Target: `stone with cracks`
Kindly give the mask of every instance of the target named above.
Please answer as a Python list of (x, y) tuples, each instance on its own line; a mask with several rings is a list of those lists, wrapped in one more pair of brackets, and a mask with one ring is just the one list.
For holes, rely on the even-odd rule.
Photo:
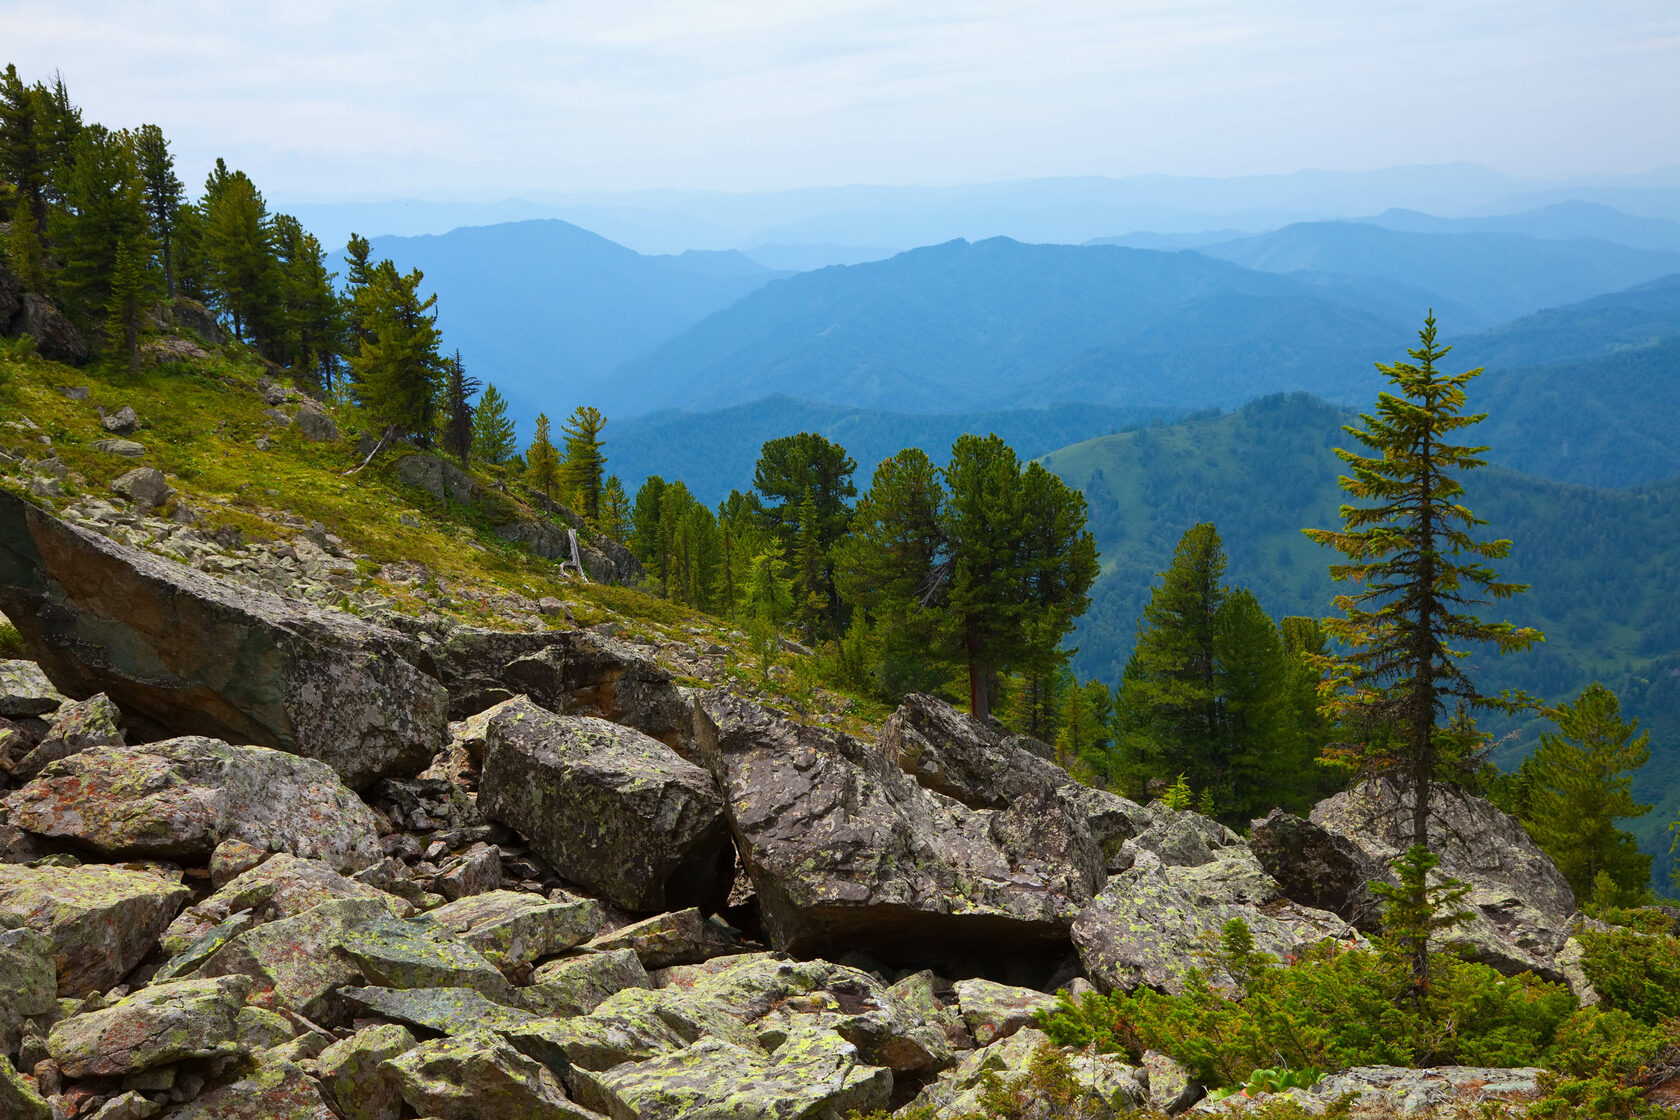
[(56, 1012), (57, 978), (54, 960), (54, 942), (46, 934), (30, 928), (0, 929), (0, 1055), (15, 1054), (22, 1037), (26, 1020)]
[(891, 1070), (862, 1063), (856, 1047), (829, 1031), (812, 1028), (794, 1029), (770, 1055), (717, 1039), (704, 1039), (675, 1054), (663, 1055), (591, 1075), (611, 1115), (646, 1120), (837, 1120), (853, 1111), (866, 1112), (886, 1107), (894, 1084)]
[(39, 1093), (35, 1084), (26, 1080), (19, 1074), (6, 1055), (0, 1053), (0, 1115), (12, 1120), (55, 1120), (55, 1114), (51, 1106)]
[(65, 1075), (72, 1078), (126, 1075), (183, 1060), (233, 1054), (242, 1049), (235, 1021), (251, 983), (244, 977), (231, 977), (153, 984), (98, 1011), (73, 1016), (53, 1025), (46, 1047)]
[(834, 732), (800, 725), (720, 690), (703, 695), (695, 712), (695, 750), (719, 778), (740, 855), (757, 894), (765, 932), (774, 947), (800, 955), (867, 950), (887, 959), (928, 961), (933, 957), (984, 957), (1000, 967), (1059, 959), (1066, 951), (1071, 918), (1094, 896), (1104, 877), (1104, 857), (1082, 822), (1051, 791), (1000, 811), (976, 810), (924, 789), (872, 746)]
[(47, 715), (56, 712), (68, 699), (57, 691), (36, 662), (24, 660), (0, 660), (0, 717), (26, 717)]
[(688, 705), (667, 670), (620, 642), (587, 631), (569, 630), (540, 633), (512, 633), (461, 627), (452, 632), (433, 652), (440, 678), (448, 686), (451, 717), (462, 720), (522, 694), (539, 706), (559, 714), (595, 716), (636, 729), (676, 747), (688, 725)]
[(13, 780), (20, 782), (31, 779), (50, 763), (96, 746), (124, 746), (124, 734), (121, 728), (121, 714), (110, 700), (101, 693), (85, 700), (66, 703), (52, 716), (47, 734), (13, 770)]
[(495, 890), (503, 880), (503, 870), (499, 850), (491, 845), (480, 843), (473, 845), (467, 852), (445, 864), (434, 881), (436, 890), (451, 900), (458, 900)]
[(324, 763), (260, 747), (233, 746), (210, 738), (186, 737), (130, 748), (92, 748), (55, 763), (33, 781), (5, 799), (14, 825), (36, 834), (70, 841), (110, 856), (207, 860), (220, 841), (230, 838), (324, 862), (342, 870), (360, 870), (380, 859), (376, 817)]
[(13, 619), (53, 683), (77, 696), (105, 691), (127, 716), (167, 730), (265, 746), (325, 761), (357, 790), (384, 776), (408, 776), (422, 771), (444, 739), (447, 697), (443, 687), (410, 663), (421, 654), (412, 640), (342, 612), (327, 611), (219, 580), (64, 522), (10, 493), (0, 493), (0, 610)]
[(255, 1055), (255, 1064), (232, 1082), (207, 1091), (179, 1109), (168, 1114), (167, 1120), (337, 1120), (324, 1098), (317, 1082), (296, 1064), (268, 1053)]
[(173, 493), (163, 473), (155, 468), (141, 467), (127, 472), (112, 481), (111, 486), (112, 491), (143, 509), (148, 510), (163, 506)]
[(979, 978), (957, 981), (953, 986), (961, 1015), (977, 1046), (987, 1046), (1035, 1023), (1038, 1013), (1052, 1011), (1058, 1005), (1055, 997), (1035, 990), (1006, 985)]
[(591, 951), (608, 952), (620, 949), (632, 949), (646, 969), (659, 969), (679, 965), (694, 964), (741, 951), (739, 933), (714, 916), (705, 918), (696, 907), (668, 912), (602, 934), (586, 946)]
[(376, 986), (346, 986), (341, 993), (345, 1000), (378, 1016), (395, 1020), (423, 1030), (452, 1036), (472, 1033), (486, 1029), (508, 1030), (520, 1027), (536, 1018), (534, 1014), (490, 1000), (474, 989), (461, 987), (433, 987), (402, 990)]
[[(1551, 980), (1564, 979), (1553, 960), (1569, 937), (1577, 902), (1565, 878), (1515, 819), (1455, 786), (1437, 782), (1431, 796), (1430, 848), (1442, 859), (1435, 875), (1459, 878), (1472, 887), (1466, 901), (1474, 913), (1471, 925), (1452, 931), (1447, 937), (1469, 959), (1482, 961), (1510, 975), (1530, 969)], [(1386, 868), (1409, 842), (1410, 798), (1397, 782), (1373, 779), (1318, 803), (1311, 815), (1312, 822), (1353, 842), (1368, 859)]]
[(140, 428), (140, 421), (134, 409), (129, 405), (124, 405), (116, 411), (101, 418), (101, 425), (105, 431), (118, 435), (128, 435)]
[(601, 907), (592, 900), (569, 896), (555, 901), (527, 893), (500, 890), (464, 898), (428, 912), (427, 919), (505, 969), (564, 952), (588, 940), (603, 923)]
[(473, 499), (474, 485), (470, 477), (459, 467), (446, 459), (423, 452), (415, 452), (400, 459), (396, 465), (396, 476), (405, 483), (425, 491), (440, 503), (447, 500), (469, 505)]
[(165, 927), (191, 892), (186, 886), (151, 871), (102, 866), (32, 868), (0, 863), (0, 925), (31, 928), (52, 938), (59, 995), (78, 998), (113, 986), (151, 951)]
[(538, 966), (534, 972), (531, 986), (519, 990), (520, 998), (526, 1007), (545, 1015), (570, 1017), (588, 1014), (611, 995), (630, 988), (651, 989), (652, 985), (648, 974), (633, 949), (618, 949), (556, 959)]
[(318, 1076), (345, 1120), (398, 1120), (402, 1106), (401, 1094), (393, 1077), (382, 1068), (383, 1063), (415, 1047), (418, 1040), (400, 1024), (381, 1024), (365, 1028), (329, 1046), (316, 1059)]
[(416, 1115), (449, 1120), (600, 1120), (571, 1103), (556, 1076), (539, 1062), (525, 1056), (496, 1034), (482, 1033), (427, 1041), (389, 1060), (383, 1068), (389, 1071), (403, 1099)]
[(1252, 823), (1248, 844), (1264, 870), (1276, 880), (1284, 895), (1295, 902), (1337, 914), (1365, 932), (1376, 932), (1380, 927), (1382, 910), (1379, 899), (1370, 888), (1371, 881), (1389, 881), (1388, 869), (1366, 855), (1353, 841), (1312, 822), (1276, 808), (1265, 818)]
[(411, 903), (340, 874), (321, 861), (296, 858), (284, 853), (275, 855), (229, 881), (212, 895), (182, 911), (165, 932), (160, 942), (164, 951), (174, 956), (236, 914), (248, 914), (252, 926), (296, 916), (324, 902), (341, 899), (371, 899), (381, 901), (394, 917), (408, 917), (414, 912)]
[(481, 814), (518, 830), (561, 876), (628, 909), (645, 913), (690, 905), (715, 906), (726, 898), (733, 874), (733, 859), (718, 792), (710, 774), (643, 733), (593, 717), (557, 716), (527, 701), (508, 705), (491, 721), (478, 801)]
[[(597, 1071), (681, 1050), (704, 1037), (720, 1038), (751, 1050), (759, 1047), (755, 1033), (719, 1005), (680, 989), (652, 990), (628, 987), (607, 998), (587, 1015), (564, 1019), (536, 1018), (512, 1030), (501, 1032), (519, 1049), (552, 1068)], [(576, 1100), (590, 1107), (599, 1107), (577, 1093), (586, 1083), (568, 1083)]]
[(28, 334), (34, 338), (37, 354), (49, 360), (79, 366), (89, 361), (90, 351), (87, 343), (73, 324), (44, 296), (33, 293), (24, 293), (21, 298), (21, 306), (8, 328), (11, 335)]
[(964, 1051), (974, 1049), (975, 1043), (956, 1003), (956, 994), (952, 985), (929, 970), (924, 969), (895, 981), (889, 989), (892, 996), (926, 1022), (943, 1030), (953, 1050)]
[(1175, 993), (1181, 991), (1187, 970), (1200, 966), (1216, 984), (1230, 981), (1206, 959), (1208, 947), (1215, 944), (1225, 923), (1236, 917), (1248, 923), (1257, 949), (1283, 959), (1325, 939), (1348, 941), (1358, 937), (1352, 927), (1335, 915), (1278, 899), (1276, 888), (1258, 895), (1253, 888), (1265, 878), (1255, 879), (1238, 860), (1188, 868), (1167, 866), (1148, 852), (1132, 868), (1111, 878), (1097, 899), (1078, 916), (1071, 933), (1089, 977), (1105, 990), (1127, 990), (1147, 986)]

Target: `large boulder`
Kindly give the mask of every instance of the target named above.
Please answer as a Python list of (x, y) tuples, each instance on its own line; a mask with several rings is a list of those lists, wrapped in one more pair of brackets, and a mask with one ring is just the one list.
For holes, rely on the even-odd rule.
[(592, 951), (608, 953), (625, 949), (632, 950), (645, 968), (658, 969), (698, 963), (741, 952), (739, 932), (728, 926), (716, 916), (706, 917), (697, 908), (691, 907), (684, 910), (668, 912), (620, 927), (596, 938), (586, 948)]
[(35, 776), (49, 763), (96, 746), (123, 746), (124, 734), (121, 728), (121, 714), (103, 693), (86, 699), (65, 704), (50, 720), (47, 733), (31, 752), (23, 758), (13, 770), (13, 781), (25, 781)]
[(210, 1089), (167, 1116), (169, 1120), (337, 1120), (321, 1093), (320, 1085), (298, 1065), (271, 1052), (256, 1054), (254, 1063), (242, 1071), (236, 1080)]
[[(645, 578), (643, 566), (628, 549), (621, 544), (606, 537), (588, 537), (581, 530), (578, 534), (578, 557), (588, 578), (596, 582), (635, 586)], [(567, 562), (572, 559), (571, 539), (566, 529), (546, 519), (515, 521), (495, 527), (494, 531), (503, 540), (523, 545), (534, 555), (553, 561)]]
[(175, 981), (151, 985), (102, 1009), (69, 1017), (54, 1025), (46, 1043), (50, 1054), (67, 1077), (78, 1078), (129, 1074), (184, 1060), (234, 1054), (241, 1049), (236, 1019), (251, 984), (245, 978), (229, 977), (216, 979)]
[(0, 1055), (16, 1054), (25, 1021), (38, 1016), (47, 1016), (56, 1011), (57, 978), (54, 960), (54, 942), (45, 934), (30, 928), (0, 929)]
[(212, 895), (180, 912), (160, 939), (164, 951), (176, 955), (236, 915), (247, 915), (248, 927), (293, 917), (326, 902), (349, 898), (380, 900), (395, 917), (410, 917), (414, 907), (402, 899), (338, 873), (327, 863), (281, 853), (232, 878)]
[(11, 335), (27, 334), (33, 337), (37, 351), (41, 356), (50, 360), (77, 366), (87, 363), (91, 355), (87, 343), (75, 326), (46, 297), (32, 293), (25, 293), (22, 297), (20, 310), (13, 316), (9, 329)]
[(132, 748), (94, 747), (58, 761), (4, 801), (13, 824), (34, 834), (67, 840), (110, 856), (206, 860), (223, 839), (239, 839), (258, 847), (321, 860), (340, 870), (358, 871), (380, 860), (376, 816), (323, 763), (260, 747), (240, 747), (203, 737), (184, 737)]
[(439, 502), (447, 500), (467, 504), (472, 501), (474, 486), (469, 476), (456, 465), (440, 457), (422, 452), (415, 452), (400, 459), (395, 466), (399, 480), (428, 492)]
[(396, 1085), (398, 1093), (416, 1115), (448, 1120), (483, 1120), (489, 1116), (502, 1120), (599, 1120), (592, 1114), (571, 1103), (558, 1079), (548, 1068), (524, 1055), (496, 1034), (484, 1032), (420, 1043), (387, 1061), (383, 1067)]
[(650, 989), (652, 985), (647, 972), (634, 951), (628, 948), (585, 953), (557, 959), (539, 966), (534, 972), (532, 985), (521, 990), (520, 995), (526, 1006), (548, 1015), (571, 1016), (586, 1015), (615, 993), (630, 988)]
[[(1445, 935), (1465, 955), (1511, 974), (1532, 970), (1553, 981), (1565, 979), (1553, 961), (1570, 936), (1577, 903), (1573, 892), (1550, 858), (1536, 845), (1516, 819), (1458, 787), (1437, 782), (1431, 794), (1430, 848), (1442, 861), (1433, 876), (1459, 878), (1470, 885), (1471, 923)], [(1383, 867), (1389, 866), (1410, 842), (1410, 797), (1398, 781), (1374, 778), (1320, 802), (1311, 813), (1311, 822), (1351, 841), (1366, 858)]]
[(68, 700), (51, 683), (35, 662), (24, 660), (0, 660), (0, 717), (37, 717), (55, 712)]
[(354, 788), (362, 789), (382, 776), (418, 774), (445, 739), (446, 691), (407, 659), (418, 655), (407, 638), (343, 613), (327, 611), (227, 583), (63, 522), (9, 493), (0, 492), (0, 610), (13, 619), (55, 686), (75, 696), (104, 691), (128, 715), (175, 734), (196, 734), (279, 749), (327, 762)]
[(382, 1067), (385, 1062), (413, 1048), (418, 1042), (407, 1029), (397, 1024), (381, 1024), (367, 1027), (331, 1045), (317, 1057), (317, 1066), (321, 1082), (346, 1120), (397, 1120), (401, 1112), (402, 1100), (394, 1079)]
[(1353, 841), (1318, 824), (1276, 808), (1266, 818), (1253, 822), (1247, 844), (1264, 870), (1276, 880), (1285, 896), (1297, 903), (1337, 914), (1364, 932), (1375, 932), (1381, 927), (1381, 903), (1369, 884), (1391, 879), (1388, 869), (1364, 853)]
[(33, 868), (0, 863), (0, 926), (23, 926), (47, 935), (53, 942), (59, 995), (76, 998), (112, 987), (152, 950), (165, 927), (192, 891), (179, 882), (154, 871), (101, 866)]
[(889, 959), (929, 962), (935, 955), (974, 964), (976, 955), (1002, 967), (1042, 967), (1047, 973), (1067, 950), (1067, 931), (1075, 913), (1090, 901), (1104, 878), (1104, 858), (1083, 820), (1050, 792), (1020, 799), (1006, 810), (975, 810), (921, 787), (873, 746), (838, 733), (798, 724), (721, 690), (705, 694), (695, 708), (694, 750), (724, 786), (726, 810), (747, 873), (756, 891), (765, 933), (777, 948), (802, 955), (863, 949)]
[(505, 969), (562, 953), (589, 939), (603, 923), (601, 907), (592, 900), (566, 896), (551, 900), (527, 893), (499, 890), (466, 897), (428, 912), (427, 918)]
[(648, 912), (693, 905), (715, 908), (726, 899), (733, 874), (733, 858), (719, 795), (710, 774), (643, 733), (593, 717), (558, 716), (525, 700), (509, 704), (490, 722), (478, 804), (483, 815), (518, 830), (561, 876), (632, 910)]
[(524, 695), (537, 705), (560, 715), (592, 715), (639, 730), (670, 745), (677, 745), (688, 724), (688, 706), (667, 670), (620, 642), (584, 630), (537, 633), (511, 633), (459, 627), (432, 651), (438, 673), (449, 692), (451, 718), (467, 718), (516, 696)]

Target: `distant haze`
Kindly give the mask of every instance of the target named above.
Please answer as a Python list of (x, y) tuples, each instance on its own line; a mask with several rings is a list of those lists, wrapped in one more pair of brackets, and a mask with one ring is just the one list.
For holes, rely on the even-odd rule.
[[(363, 4), (6, 1), (4, 56), (34, 78), (60, 68), (89, 117), (116, 125), (156, 122), (174, 139), (190, 179), (221, 154), (283, 204), (410, 197), (489, 203), (512, 197), (613, 206), (575, 195), (656, 187), (748, 191), (844, 183), (943, 184), (1155, 172), (1202, 177), (1475, 162), (1514, 176), (1502, 192), (1538, 191), (1594, 174), (1629, 175), (1680, 161), (1680, 14), (1671, 0), (1415, 0), (1411, 2), (1082, 0), (893, 2), (864, 0), (572, 3), (500, 0), (467, 6), (428, 0)], [(834, 240), (814, 228), (776, 239), (789, 245)], [(907, 247), (884, 231), (872, 244)], [(1440, 210), (1396, 197), (1387, 204)]]

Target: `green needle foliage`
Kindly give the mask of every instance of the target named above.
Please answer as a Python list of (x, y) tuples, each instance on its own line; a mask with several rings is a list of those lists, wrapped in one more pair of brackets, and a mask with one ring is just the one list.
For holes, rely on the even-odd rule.
[(606, 460), (601, 433), (607, 419), (594, 407), (578, 406), (562, 426), (565, 453), (561, 472), (565, 496), (592, 525), (600, 523)]
[(498, 466), (507, 463), (518, 451), (514, 422), (508, 417), (506, 400), (491, 382), (486, 385), (473, 410), (472, 456), (482, 462)]
[(552, 492), (560, 480), (561, 466), (559, 456), (550, 434), (550, 422), (545, 412), (536, 417), (535, 433), (526, 457), (526, 480), (529, 485), (543, 493), (545, 497), (552, 498)]

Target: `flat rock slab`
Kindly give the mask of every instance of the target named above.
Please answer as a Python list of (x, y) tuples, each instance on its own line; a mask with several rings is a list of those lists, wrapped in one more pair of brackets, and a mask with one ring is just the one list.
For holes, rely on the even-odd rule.
[(596, 1116), (572, 1104), (559, 1081), (547, 1067), (524, 1055), (495, 1034), (480, 1034), (427, 1041), (390, 1060), (387, 1065), (402, 1097), (415, 1114), (445, 1120), (600, 1120)]
[(230, 838), (323, 861), (342, 870), (359, 870), (380, 859), (376, 817), (324, 763), (261, 747), (233, 746), (213, 738), (185, 737), (133, 748), (93, 748), (61, 760), (6, 800), (13, 824), (35, 834), (74, 841), (109, 856), (207, 860), (220, 841)]
[(344, 998), (376, 1015), (428, 1031), (451, 1035), (467, 1034), (486, 1029), (504, 1030), (519, 1027), (539, 1017), (532, 1013), (492, 1001), (474, 989), (459, 987), (420, 988), (403, 990), (377, 986), (348, 986), (341, 991)]
[(739, 933), (715, 917), (704, 917), (696, 907), (663, 914), (624, 926), (599, 936), (586, 947), (595, 951), (633, 950), (646, 969), (657, 969), (699, 963), (719, 957), (742, 952)]
[(418, 1040), (400, 1024), (382, 1024), (365, 1028), (329, 1046), (316, 1059), (317, 1074), (345, 1120), (395, 1120), (401, 1113), (402, 1100), (396, 1084), (381, 1068), (383, 1063), (415, 1047)]
[(593, 717), (557, 716), (527, 701), (514, 701), (490, 721), (478, 802), (482, 814), (518, 830), (561, 876), (628, 909), (647, 913), (695, 904), (715, 906), (727, 896), (734, 860), (713, 776), (646, 734)]
[(293, 917), (328, 901), (351, 898), (380, 900), (395, 918), (413, 915), (412, 903), (340, 874), (324, 863), (281, 853), (234, 877), (208, 898), (182, 911), (166, 931), (161, 942), (165, 952), (175, 955), (237, 913), (247, 914), (252, 925)]
[(603, 922), (601, 907), (592, 900), (575, 897), (556, 901), (522, 892), (494, 891), (463, 898), (428, 912), (426, 918), (504, 968), (563, 953), (589, 939)]
[(150, 871), (101, 866), (31, 868), (0, 863), (0, 924), (26, 926), (52, 938), (59, 995), (80, 998), (96, 990), (103, 991), (114, 985), (147, 955), (191, 891), (181, 884)]
[(47, 1041), (48, 1050), (65, 1075), (72, 1078), (124, 1075), (187, 1059), (233, 1054), (241, 1050), (236, 1020), (251, 983), (243, 977), (177, 981), (150, 986), (103, 1009), (62, 1020), (53, 1027)]
[(52, 713), (69, 700), (56, 690), (36, 662), (24, 660), (0, 660), (0, 716), (9, 717), (44, 716)]
[(532, 985), (520, 990), (520, 997), (527, 1007), (546, 1015), (565, 1016), (586, 1015), (611, 995), (629, 988), (651, 989), (652, 985), (648, 974), (633, 949), (619, 949), (561, 958), (541, 965), (534, 972)]
[(175, 732), (265, 746), (323, 760), (358, 790), (385, 776), (408, 776), (422, 771), (444, 739), (447, 696), (443, 686), (414, 666), (421, 652), (408, 638), (341, 612), (326, 611), (223, 581), (66, 523), (10, 493), (0, 493), (0, 609), (16, 623), (50, 680), (76, 696), (104, 692), (129, 716)]

